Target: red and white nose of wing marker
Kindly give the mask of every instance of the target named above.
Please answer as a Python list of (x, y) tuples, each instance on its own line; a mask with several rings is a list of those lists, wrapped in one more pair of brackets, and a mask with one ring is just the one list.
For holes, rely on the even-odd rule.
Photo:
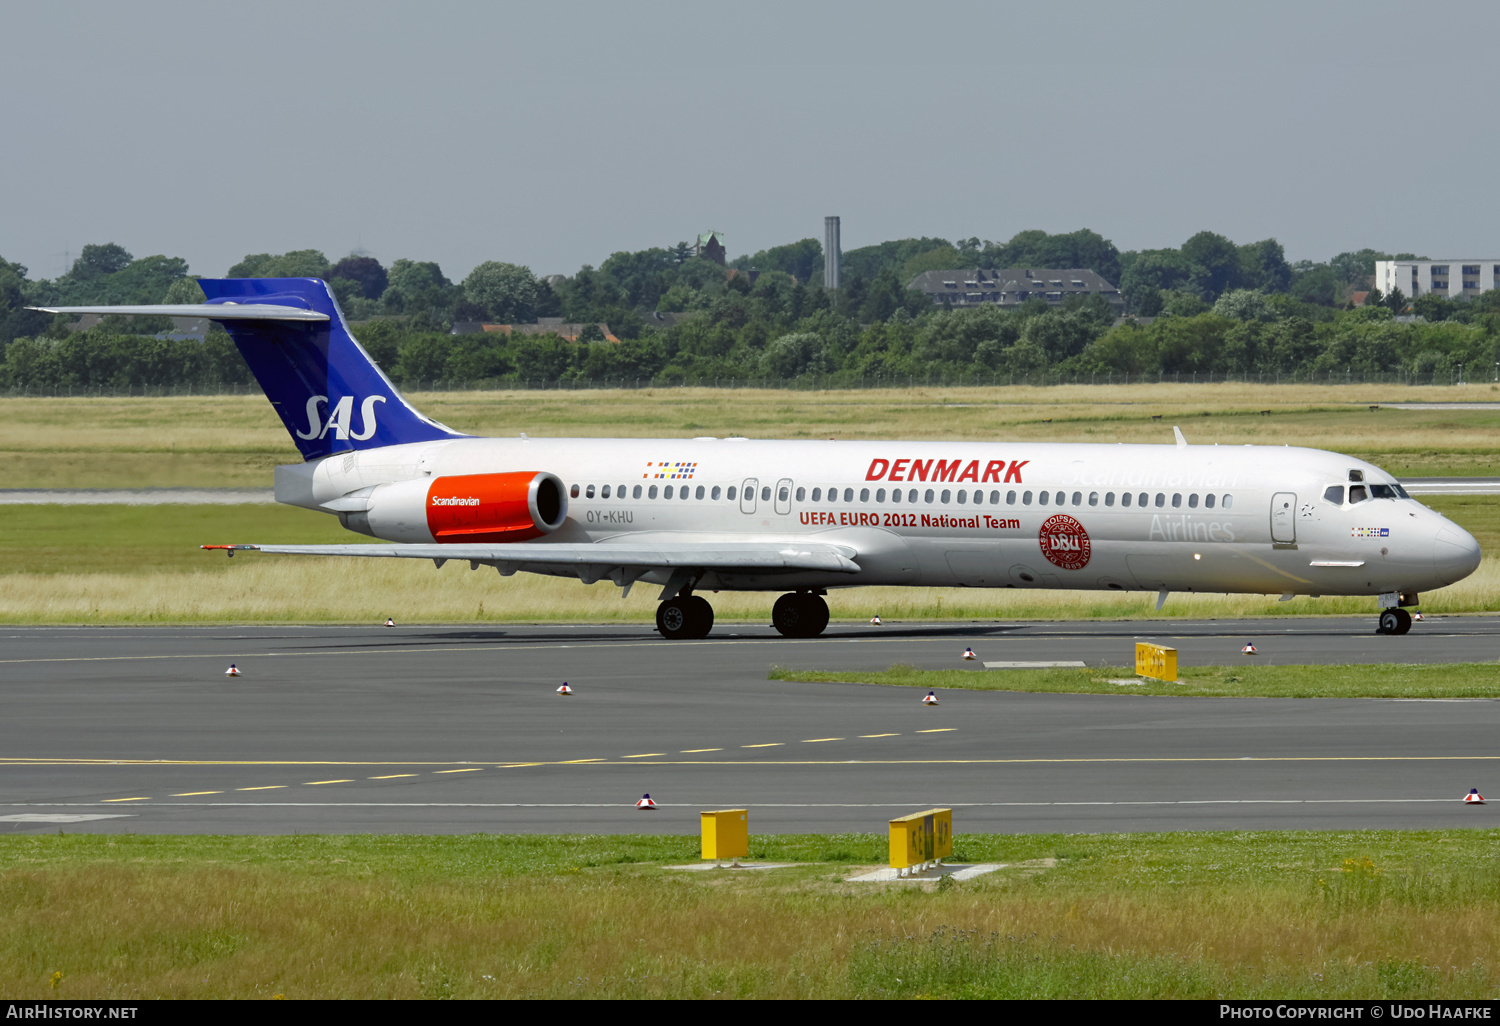
[(573, 691), (565, 681), (556, 691), (557, 694), (563, 696), (569, 696), (573, 694)]
[(1470, 793), (1464, 797), (1465, 804), (1484, 804), (1485, 800), (1476, 789), (1471, 789)]
[(966, 647), (963, 654), (962, 659), (966, 661), (971, 661), (977, 658), (971, 647)]
[(1424, 617), (1421, 611), (1416, 611), (1413, 615), (1413, 621), (1423, 621)]
[(934, 706), (938, 704), (938, 699), (935, 695), (935, 691), (929, 691), (927, 695), (922, 700), (922, 704)]
[(881, 625), (882, 621), (878, 614), (869, 621), (872, 625)]
[(637, 809), (644, 810), (651, 810), (656, 809), (657, 805), (647, 792), (642, 797), (636, 804)]
[(392, 618), (388, 617), (384, 623), (384, 627), (394, 627), (395, 625)]
[(235, 664), (232, 663), (225, 672), (225, 676), (238, 677), (242, 675), (240, 671)]
[(1253, 643), (1246, 643), (1242, 649), (1242, 653), (1247, 654), (1255, 654), (1257, 651)]

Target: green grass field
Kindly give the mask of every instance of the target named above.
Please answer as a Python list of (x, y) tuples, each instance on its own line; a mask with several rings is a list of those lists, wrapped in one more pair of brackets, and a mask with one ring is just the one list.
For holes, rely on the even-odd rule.
[[(1136, 694), (1184, 697), (1367, 698), (1500, 698), (1500, 663), (1399, 664), (1391, 663), (1344, 665), (1256, 665), (1254, 655), (1245, 655), (1242, 666), (1179, 666), (1179, 681), (1169, 682), (1136, 677), (1133, 667), (1073, 668), (1038, 670), (925, 670), (909, 666), (894, 666), (884, 671), (812, 671), (778, 668), (769, 673), (771, 679), (810, 682), (860, 682), (934, 690), (974, 690), (1094, 694)], [(1394, 653), (1399, 655), (1399, 641), (1392, 639)]]
[(1495, 998), (1500, 995), (1500, 834), (1476, 807), (1474, 829), (1411, 832), (1191, 833), (1143, 835), (957, 835), (953, 862), (1003, 862), (1009, 868), (965, 882), (846, 884), (851, 871), (885, 862), (884, 835), (752, 837), (752, 859), (798, 863), (793, 868), (761, 872), (682, 872), (664, 866), (697, 862), (697, 837), (592, 836), (316, 837), (8, 836), (0, 839), (0, 991), (12, 999), (653, 997), (832, 998)]

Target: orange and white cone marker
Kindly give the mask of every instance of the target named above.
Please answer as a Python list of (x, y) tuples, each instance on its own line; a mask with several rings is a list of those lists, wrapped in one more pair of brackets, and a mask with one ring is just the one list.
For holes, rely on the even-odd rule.
[(231, 663), (225, 673), (226, 676), (234, 677), (238, 677), (242, 675), (240, 671), (235, 664)]
[(1257, 651), (1253, 643), (1246, 643), (1242, 649), (1242, 653), (1247, 654), (1256, 654)]
[(1485, 800), (1476, 789), (1471, 789), (1470, 793), (1464, 797), (1465, 804), (1484, 804)]
[(383, 625), (386, 627), (394, 627), (395, 625), (392, 618), (388, 617)]
[(971, 661), (976, 660), (977, 657), (971, 647), (966, 647), (962, 657), (963, 661)]
[(635, 803), (638, 810), (654, 810), (657, 806), (648, 793), (642, 795), (642, 798)]
[(565, 681), (557, 690), (556, 693), (562, 696), (571, 696), (574, 692)]
[(926, 696), (922, 700), (922, 704), (934, 706), (939, 704), (935, 692), (930, 690)]
[(869, 621), (871, 625), (881, 625), (882, 621), (878, 614)]

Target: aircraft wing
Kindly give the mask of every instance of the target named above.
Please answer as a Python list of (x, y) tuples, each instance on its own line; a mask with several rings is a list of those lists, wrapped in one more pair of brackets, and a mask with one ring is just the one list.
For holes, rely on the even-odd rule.
[(689, 542), (661, 545), (545, 543), (463, 544), (390, 543), (384, 544), (202, 546), (232, 551), (253, 550), (274, 554), (432, 559), (439, 566), (449, 560), (469, 560), (472, 564), (494, 564), (503, 572), (541, 568), (571, 568), (587, 583), (623, 572), (632, 579), (653, 569), (695, 569), (758, 574), (780, 572), (817, 571), (857, 574), (862, 569), (852, 558), (857, 552), (848, 546), (823, 543), (747, 542)]

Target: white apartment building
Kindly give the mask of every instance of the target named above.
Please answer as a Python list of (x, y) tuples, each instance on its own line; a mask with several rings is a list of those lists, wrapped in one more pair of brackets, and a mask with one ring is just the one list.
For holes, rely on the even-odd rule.
[(1406, 297), (1413, 299), (1433, 292), (1445, 298), (1473, 297), (1500, 286), (1500, 259), (1465, 260), (1405, 260), (1377, 261), (1375, 265), (1374, 286), (1386, 295), (1398, 287)]

